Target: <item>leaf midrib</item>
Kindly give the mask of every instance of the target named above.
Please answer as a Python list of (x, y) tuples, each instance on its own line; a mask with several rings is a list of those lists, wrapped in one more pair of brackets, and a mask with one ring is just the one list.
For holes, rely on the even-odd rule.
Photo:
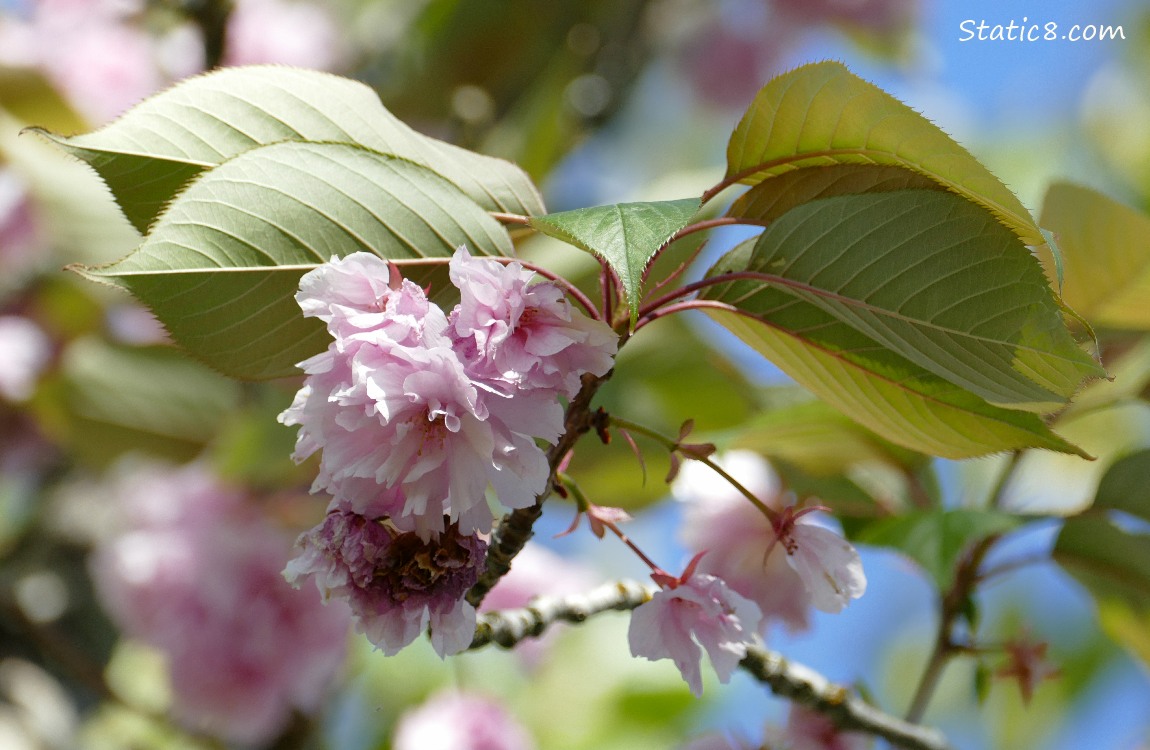
[[(745, 271), (713, 277), (716, 280), (733, 277), (731, 281), (742, 279), (762, 281), (767, 284), (773, 284), (784, 288), (788, 287), (840, 302), (849, 307), (860, 309), (916, 326), (937, 331), (941, 333), (959, 336), (983, 343), (1000, 346), (1007, 345), (1023, 351), (1026, 351), (1074, 364), (1076, 361), (1064, 356), (1034, 347), (960, 331), (906, 316), (890, 310), (867, 303), (863, 301), (804, 283), (771, 274), (760, 272)], [(754, 292), (739, 297), (737, 301), (743, 301), (758, 293)], [(747, 313), (753, 317), (754, 313)]]

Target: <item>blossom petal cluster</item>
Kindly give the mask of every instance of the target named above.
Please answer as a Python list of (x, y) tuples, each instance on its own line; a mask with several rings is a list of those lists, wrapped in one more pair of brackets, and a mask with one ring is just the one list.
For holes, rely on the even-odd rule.
[(98, 546), (92, 562), (93, 579), (103, 607), (123, 632), (160, 650), (166, 656), (176, 715), (186, 724), (239, 744), (262, 745), (279, 734), (288, 724), (294, 711), (312, 712), (318, 705), (342, 666), (350, 624), (346, 607), (325, 607), (315, 590), (294, 590), (279, 574), (292, 540), (248, 506), (242, 491), (225, 485), (200, 464), (175, 469), (149, 467), (124, 474), (111, 490), (126, 522), (123, 528)]
[(536, 746), (527, 730), (499, 704), (485, 696), (454, 691), (446, 691), (432, 696), (421, 706), (404, 714), (399, 720), (392, 746), (397, 750), (533, 750)]
[(462, 298), (449, 317), (410, 279), (396, 283), (386, 261), (364, 252), (333, 260), (304, 276), (297, 299), (305, 315), (323, 320), (334, 339), (326, 351), (300, 364), (308, 378), (291, 407), (280, 416), (282, 423), (301, 426), (294, 457), (298, 462), (321, 450), (320, 471), (312, 491), (325, 491), (357, 512), (388, 516), (397, 529), (417, 532), (426, 539), (453, 523), (465, 534), (489, 531), (494, 518), (485, 496), (489, 485), (505, 508), (527, 507), (545, 488), (550, 468), (537, 440), (554, 444), (563, 430), (559, 396), (574, 397), (584, 372), (602, 376), (611, 366), (617, 339), (607, 326), (576, 313), (550, 282), (526, 286), (530, 274), (517, 264), (473, 258), (461, 247), (450, 261), (450, 274)]
[(633, 610), (628, 636), (632, 655), (653, 660), (671, 658), (696, 697), (702, 695), (702, 680), (700, 666), (702, 650), (706, 650), (721, 682), (726, 683), (754, 640), (763, 614), (756, 604), (734, 592), (720, 579), (714, 576), (698, 573), (690, 568), (684, 578), (657, 591), (650, 600)]
[[(575, 396), (584, 374), (603, 375), (611, 368), (618, 338), (607, 325), (576, 312), (551, 282), (528, 283), (533, 275), (518, 263), (473, 257), (462, 247), (451, 258), (448, 272), (461, 300), (448, 314), (386, 261), (364, 251), (335, 259), (303, 276), (296, 298), (305, 316), (322, 320), (333, 338), (327, 350), (299, 364), (307, 380), (279, 421), (300, 427), (293, 459), (300, 461), (320, 452), (319, 471), (312, 489), (334, 497), (325, 522), (300, 538), (301, 556), (290, 564), (286, 575), (295, 582), (311, 574), (324, 592), (348, 599), (367, 637), (389, 654), (400, 650), (427, 624), (441, 656), (468, 646), (476, 615), (461, 599), (481, 568), (485, 545), (476, 535), (489, 532), (495, 520), (487, 491), (506, 509), (527, 507), (546, 489), (550, 468), (541, 444), (556, 443), (564, 427), (561, 399)], [(409, 558), (421, 544), (432, 560), (430, 569), (415, 571)], [(413, 577), (395, 577), (394, 567), (411, 572)]]

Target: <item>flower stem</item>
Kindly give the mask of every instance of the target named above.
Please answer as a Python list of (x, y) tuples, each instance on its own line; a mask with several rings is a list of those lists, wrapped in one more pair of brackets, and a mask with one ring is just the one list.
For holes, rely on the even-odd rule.
[(953, 628), (966, 609), (967, 600), (971, 597), (981, 578), (978, 571), (989, 550), (1002, 534), (993, 534), (982, 539), (963, 557), (956, 569), (953, 583), (940, 602), (941, 613), (933, 650), (916, 689), (906, 716), (907, 722), (920, 722), (948, 663), (954, 656), (970, 652), (969, 644), (958, 644), (953, 637)]
[[(693, 460), (699, 461), (713, 470), (729, 483), (741, 494), (749, 500), (761, 513), (771, 521), (772, 525), (777, 525), (779, 518), (779, 514), (764, 503), (749, 490), (720, 466), (709, 458), (705, 457), (692, 455), (687, 457)], [(610, 420), (614, 426), (644, 435), (660, 443), (671, 452), (679, 451), (679, 442), (652, 429), (626, 419), (611, 415)]]

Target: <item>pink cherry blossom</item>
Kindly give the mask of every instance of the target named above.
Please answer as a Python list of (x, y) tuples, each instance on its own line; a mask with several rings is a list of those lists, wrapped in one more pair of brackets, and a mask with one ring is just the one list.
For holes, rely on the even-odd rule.
[(733, 451), (719, 458), (719, 465), (770, 508), (778, 511), (778, 523), (773, 523), (712, 469), (698, 462), (687, 462), (671, 491), (689, 503), (681, 535), (687, 547), (696, 551), (709, 550), (700, 563), (700, 571), (712, 573), (725, 579), (733, 589), (759, 603), (766, 619), (778, 618), (793, 632), (809, 628), (809, 607), (836, 614), (865, 592), (866, 580), (857, 550), (839, 534), (818, 524), (811, 515), (811, 509), (799, 510), (784, 503), (780, 481), (764, 458), (748, 451)]
[[(0, 283), (0, 289), (18, 283), (18, 277), (31, 270), (36, 266), (45, 246), (43, 234), (36, 220), (34, 205), (24, 181), (11, 169), (0, 165), (0, 273), (4, 279)], [(0, 49), (5, 41), (0, 38)]]
[(812, 604), (820, 610), (831, 613), (838, 613), (848, 605), (851, 599), (862, 597), (866, 589), (866, 580), (859, 555), (852, 545), (837, 533), (820, 525), (802, 511), (795, 513), (788, 507), (784, 511), (778, 530), (780, 546), (785, 550), (787, 563), (798, 573), (811, 597)]
[(842, 732), (836, 728), (829, 718), (800, 704), (793, 703), (789, 711), (787, 724), (775, 742), (778, 746), (793, 750), (865, 750), (872, 745), (869, 735), (856, 732)]
[(131, 0), (92, 0), (85, 2), (70, 0), (37, 0), (28, 21), (16, 21), (11, 18), (0, 18), (0, 39), (6, 44), (0, 51), (0, 63), (40, 68), (76, 109), (94, 124), (103, 124), (143, 98), (153, 93), (169, 81), (158, 66), (159, 40), (153, 38), (132, 18), (142, 10), (142, 3)]
[(432, 696), (421, 706), (404, 714), (399, 721), (392, 746), (396, 750), (533, 750), (536, 746), (527, 731), (501, 706), (489, 698), (450, 691)]
[(344, 47), (340, 32), (330, 14), (322, 5), (298, 0), (236, 0), (233, 11), (228, 19), (224, 65), (279, 64), (324, 70), (331, 70), (339, 66), (342, 60)]
[(312, 711), (317, 707), (343, 662), (349, 623), (346, 607), (325, 608), (316, 593), (296, 591), (279, 574), (291, 540), (248, 507), (242, 492), (222, 484), (201, 465), (179, 469), (143, 468), (121, 478), (112, 489), (128, 525), (98, 547), (92, 561), (93, 579), (105, 609), (126, 634), (158, 648), (167, 658), (176, 715), (186, 724), (238, 743), (263, 744), (283, 730), (295, 710)]
[[(326, 491), (358, 512), (386, 514), (400, 531), (417, 531), (424, 540), (443, 530), (445, 521), (459, 525), (461, 533), (487, 532), (495, 519), (484, 495), (490, 485), (504, 508), (525, 508), (545, 489), (550, 470), (538, 440), (555, 443), (563, 430), (563, 410), (555, 390), (532, 386), (513, 371), (495, 373), (478, 363), (473, 346), (478, 336), (492, 358), (525, 342), (550, 342), (551, 350), (510, 358), (551, 378), (563, 389), (569, 375), (575, 385), (587, 366), (605, 373), (615, 346), (611, 330), (574, 314), (562, 299), (550, 300), (546, 308), (527, 305), (524, 309), (544, 324), (500, 328), (491, 316), (463, 316), (459, 311), (479, 296), (496, 306), (489, 293), (532, 296), (538, 288), (559, 292), (551, 286), (537, 285), (528, 290), (480, 289), (478, 278), (498, 281), (505, 269), (494, 259), (471, 260), (463, 248), (453, 258), (453, 279), (465, 286), (462, 305), (448, 319), (415, 283), (400, 280), (395, 269), (379, 258), (363, 252), (332, 261), (303, 276), (297, 299), (305, 315), (323, 320), (334, 338), (328, 350), (300, 364), (308, 378), (293, 403), (279, 418), (284, 424), (301, 426), (294, 457), (298, 462), (321, 450), (320, 471), (312, 490)], [(464, 325), (466, 318), (481, 318), (503, 333), (499, 343)]]
[(38, 378), (51, 359), (52, 353), (52, 342), (44, 332), (31, 320), (22, 316), (6, 315), (0, 317), (0, 398), (12, 401), (24, 401), (32, 395)]
[[(697, 461), (686, 461), (672, 487), (672, 494), (687, 505), (679, 536), (687, 548), (694, 552), (708, 551), (699, 564), (699, 571), (720, 577), (737, 593), (755, 602), (762, 610), (764, 628), (770, 621), (781, 621), (791, 633), (808, 629), (811, 597), (802, 579), (779, 552), (766, 553), (775, 545), (775, 532), (770, 521), (744, 497), (711, 468)], [(783, 505), (781, 482), (768, 463), (759, 455), (749, 451), (731, 451), (717, 458), (717, 463), (768, 506), (781, 511)]]
[(358, 630), (387, 655), (398, 653), (430, 625), (432, 645), (441, 656), (460, 652), (472, 642), (476, 623), (475, 609), (462, 597), (477, 580), (484, 564), (486, 544), (476, 536), (461, 535), (455, 527), (449, 527), (435, 540), (423, 541), (414, 533), (398, 531), (385, 522), (370, 519), (338, 506), (330, 509), (324, 521), (298, 539), (299, 555), (288, 563), (284, 575), (294, 586), (310, 575), (326, 599), (333, 596), (349, 601)]
[(633, 610), (628, 635), (631, 653), (652, 660), (672, 658), (695, 696), (702, 694), (702, 679), (700, 669), (701, 647), (706, 650), (721, 682), (726, 683), (754, 640), (762, 615), (756, 604), (734, 592), (718, 577), (694, 572), (694, 562), (682, 578), (667, 584), (653, 595), (652, 599)]
[(709, 732), (703, 735), (693, 738), (683, 745), (678, 746), (677, 750), (753, 750), (759, 746), (725, 732)]
[(581, 374), (603, 375), (612, 367), (618, 338), (608, 326), (574, 311), (558, 286), (547, 281), (528, 285), (534, 274), (517, 263), (502, 264), (484, 258), (472, 258), (462, 246), (457, 250), (450, 263), (451, 280), (461, 290), (461, 301), (449, 318), (472, 376), (488, 382), (503, 383), (519, 389), (544, 389), (559, 392), (571, 397), (579, 391)]

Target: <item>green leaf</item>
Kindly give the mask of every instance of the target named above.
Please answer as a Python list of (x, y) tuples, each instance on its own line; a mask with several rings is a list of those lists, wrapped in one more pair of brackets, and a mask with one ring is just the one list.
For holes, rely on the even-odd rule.
[(946, 188), (987, 208), (1028, 245), (1041, 245), (1044, 241), (1037, 225), (1017, 197), (973, 156), (930, 121), (883, 90), (855, 76), (839, 62), (822, 62), (802, 66), (771, 81), (760, 91), (732, 134), (727, 151), (728, 166), (724, 185), (736, 182), (753, 185), (797, 169), (842, 164), (876, 165), (901, 167), (922, 175)]
[(355, 81), (320, 72), (279, 66), (254, 66), (223, 69), (187, 80), (141, 103), (103, 129), (87, 134), (67, 138), (38, 131), (95, 168), (111, 188), (127, 217), (144, 233), (164, 207), (192, 177), (250, 149), (285, 141), (341, 142), (408, 159), (442, 175), (487, 210), (529, 214), (545, 213), (534, 183), (516, 166), (506, 161), (474, 153), (417, 133), (386, 110), (373, 90)]
[[(841, 196), (801, 205), (778, 219), (762, 234), (745, 269), (761, 275), (759, 281), (740, 285), (740, 294), (749, 298), (769, 286), (821, 309), (839, 321), (903, 357), (996, 405), (1048, 413), (1062, 407), (1086, 377), (1105, 373), (1072, 339), (1038, 264), (1015, 236), (979, 207), (951, 193), (925, 191), (901, 191), (890, 193)], [(725, 298), (742, 306), (742, 302), (728, 294)]]
[(1144, 449), (1123, 457), (1112, 464), (1103, 476), (1098, 488), (1092, 508), (1097, 509), (1106, 509), (1122, 511), (1150, 522), (1150, 449)]
[(987, 536), (1008, 532), (1022, 523), (1018, 517), (997, 511), (954, 509), (910, 513), (871, 524), (859, 537), (859, 541), (869, 544), (893, 547), (904, 552), (922, 566), (940, 590), (945, 590), (953, 580), (955, 568), (960, 557), (972, 543)]
[[(889, 441), (912, 450), (948, 458), (964, 458), (1029, 447), (1039, 447), (1086, 456), (1082, 451), (1056, 435), (1034, 414), (995, 407), (975, 395), (935, 375), (847, 326), (819, 307), (773, 287), (756, 282), (737, 281), (708, 288), (706, 297), (734, 305), (730, 310), (707, 308), (706, 313), (737, 335), (815, 395)], [(754, 239), (735, 248), (711, 270), (712, 277), (746, 269)]]
[(221, 423), (237, 408), (241, 397), (240, 385), (191, 360), (172, 347), (137, 347), (115, 346), (87, 336), (75, 341), (63, 352), (58, 380), (49, 384), (43, 403), (36, 404), (45, 426), (89, 464), (105, 465), (126, 452), (142, 451), (180, 461), (190, 460), (201, 452), (205, 443), (214, 438)]
[(700, 207), (700, 200), (692, 198), (668, 201), (627, 203), (579, 209), (536, 217), (531, 220), (531, 225), (539, 231), (572, 244), (603, 259), (620, 279), (630, 307), (632, 323), (636, 319), (642, 296), (644, 273), (652, 259), (678, 231), (686, 226)]
[(784, 173), (756, 185), (734, 201), (726, 214), (768, 224), (799, 205), (815, 200), (841, 195), (884, 192), (909, 189), (944, 190), (942, 186), (925, 176), (901, 167), (851, 164), (840, 164), (830, 166), (810, 167)]
[(1132, 532), (1120, 527), (1107, 515), (1092, 512), (1067, 519), (1059, 535), (1053, 551), (1054, 559), (1084, 585), (1100, 601), (1116, 600), (1142, 612), (1150, 611), (1150, 534)]
[(78, 269), (86, 278), (118, 284), (145, 302), (186, 350), (224, 373), (240, 378), (263, 379), (295, 374), (294, 364), (326, 347), (327, 335), (318, 321), (303, 318), (293, 298), (301, 274), (333, 257), (364, 250), (392, 260), (448, 257), (458, 245), (467, 245), (473, 254), (509, 254), (512, 249), (507, 234), (497, 222), (452, 184), (414, 163), (346, 145), (290, 142), (253, 149), (202, 175), (180, 194), (136, 251), (115, 265)]
[[(1093, 190), (1067, 183), (1054, 183), (1046, 193), (1040, 223), (1056, 235), (1061, 252), (1066, 282), (1062, 295), (1066, 303), (1096, 326), (1144, 330), (1150, 328), (1150, 217), (1115, 201)], [(1057, 259), (1048, 249), (1040, 252), (1041, 259), (1057, 273)]]

